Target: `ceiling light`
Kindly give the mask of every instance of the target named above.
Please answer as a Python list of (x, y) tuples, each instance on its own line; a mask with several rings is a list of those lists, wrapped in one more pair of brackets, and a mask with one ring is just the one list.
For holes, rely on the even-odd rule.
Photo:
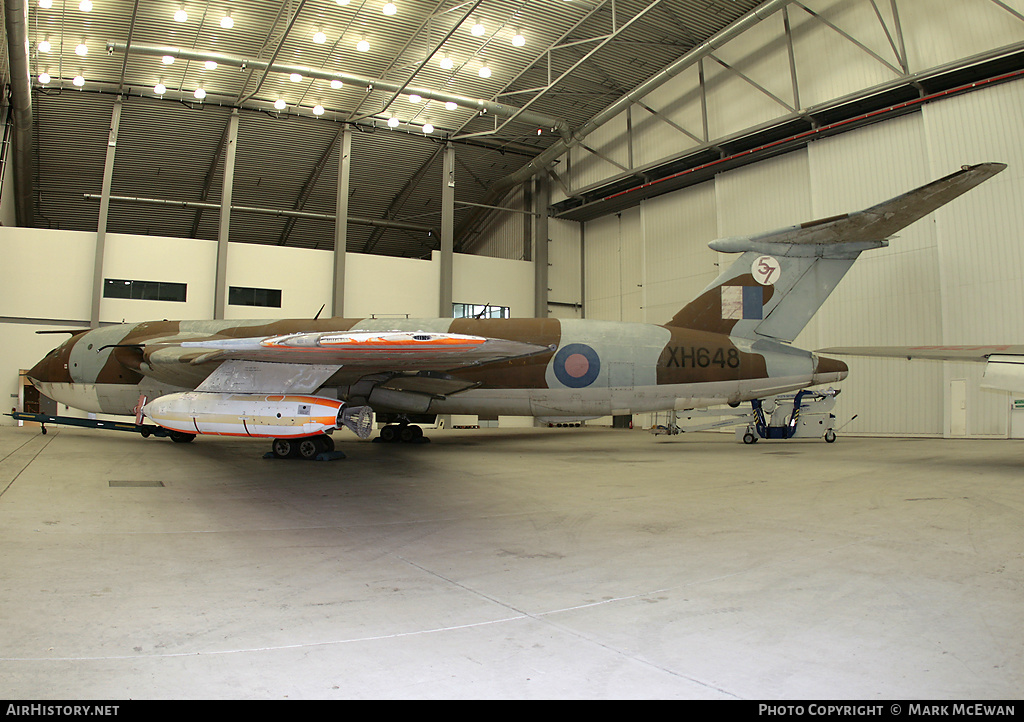
[(183, 23), (188, 20), (188, 15), (184, 8), (181, 8), (174, 13), (174, 19), (176, 22)]
[(234, 22), (230, 15), (231, 14), (225, 14), (220, 21), (220, 26), (225, 29), (230, 29), (234, 27)]
[(422, 101), (422, 97), (417, 94), (411, 94), (407, 97), (411, 103), (417, 104)]
[(445, 104), (445, 108), (450, 111), (456, 110), (458, 107), (457, 103), (456, 103), (452, 101), (447, 101)]
[(75, 49), (75, 53), (80, 56), (85, 56), (88, 52), (88, 47), (83, 43), (78, 45)]
[(45, 9), (50, 9), (52, 6), (52, 0), (39, 0), (38, 4), (40, 8)]
[(362, 39), (357, 42), (356, 49), (361, 52), (365, 52), (369, 51), (370, 47), (369, 43), (366, 39)]
[(484, 25), (478, 21), (471, 27), (471, 34), (478, 37), (483, 35), (486, 31)]
[(168, 55), (163, 55), (162, 58), (162, 63), (166, 65), (172, 65), (175, 61), (175, 57)]
[(479, 69), (478, 73), (481, 78), (487, 78), (491, 77), (491, 70), (486, 64)]
[(204, 99), (206, 96), (206, 91), (201, 87), (194, 90), (194, 97), (200, 100)]
[(40, 73), (38, 77), (38, 82), (43, 85), (47, 84), (51, 81), (51, 77), (48, 73), (44, 71), (44, 72)]
[(327, 38), (325, 33), (321, 30), (316, 32), (313, 36), (313, 42), (319, 44), (324, 44)]
[(291, 73), (289, 77), (292, 82), (296, 82), (297, 83), (302, 81), (302, 77), (300, 74), (296, 73)]
[(165, 94), (166, 90), (166, 86), (161, 82), (154, 85), (154, 92), (159, 95)]
[(73, 79), (73, 84), (78, 87), (82, 87), (85, 83), (85, 78), (81, 75), (76, 75)]
[(439, 63), (441, 68), (445, 70), (451, 70), (454, 66), (454, 61), (449, 56), (445, 56), (441, 58)]
[(312, 112), (318, 116), (324, 114), (325, 110), (323, 106), (318, 104), (313, 107)]
[(333, 79), (329, 82), (332, 89), (339, 89), (343, 87), (343, 82), (337, 79)]
[(89, 0), (80, 0), (79, 7), (80, 11), (88, 13), (93, 9), (93, 3)]
[(51, 49), (51, 43), (47, 40), (43, 40), (38, 44), (38, 48), (39, 52), (45, 53), (49, 53)]
[(279, 110), (283, 110), (286, 108), (286, 104), (284, 100), (279, 98), (274, 103), (275, 109)]
[(423, 134), (429, 134), (433, 133), (434, 129), (433, 125), (429, 123), (425, 123), (422, 127)]
[(524, 46), (526, 41), (524, 36), (517, 30), (516, 34), (512, 38), (511, 42), (513, 46), (520, 47)]
[(214, 70), (219, 66), (216, 62), (211, 60), (207, 60), (204, 64), (205, 70)]
[(395, 15), (397, 13), (397, 9), (396, 5), (392, 2), (387, 2), (383, 7), (382, 13), (389, 16)]
[(398, 118), (393, 116), (394, 117), (389, 118), (387, 122), (388, 126), (392, 128), (396, 128), (399, 124)]

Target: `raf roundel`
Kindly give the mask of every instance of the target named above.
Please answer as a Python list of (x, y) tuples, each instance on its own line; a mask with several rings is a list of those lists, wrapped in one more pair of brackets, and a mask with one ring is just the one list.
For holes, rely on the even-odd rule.
[(565, 386), (572, 388), (581, 388), (591, 385), (597, 378), (600, 372), (600, 360), (597, 354), (590, 346), (583, 344), (570, 344), (561, 348), (554, 357), (553, 366), (554, 373), (558, 381)]

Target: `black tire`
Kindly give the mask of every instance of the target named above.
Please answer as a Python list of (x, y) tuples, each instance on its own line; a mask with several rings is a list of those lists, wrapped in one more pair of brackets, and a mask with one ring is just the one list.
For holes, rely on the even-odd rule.
[(757, 442), (757, 437), (750, 432), (746, 432), (743, 437), (743, 442), (746, 444), (753, 444)]
[(170, 431), (169, 436), (172, 441), (176, 443), (189, 443), (195, 440), (196, 435), (178, 431)]
[(396, 427), (393, 425), (386, 425), (381, 429), (379, 437), (382, 441), (390, 443), (396, 440), (398, 435)]
[(325, 446), (319, 437), (308, 437), (299, 440), (296, 444), (298, 457), (307, 460), (312, 460), (325, 450)]
[(272, 446), (272, 452), (276, 458), (284, 459), (288, 458), (292, 458), (298, 454), (298, 445), (293, 441), (289, 439), (273, 439)]
[(824, 438), (827, 443), (834, 443), (837, 437), (834, 430), (828, 429), (825, 433)]

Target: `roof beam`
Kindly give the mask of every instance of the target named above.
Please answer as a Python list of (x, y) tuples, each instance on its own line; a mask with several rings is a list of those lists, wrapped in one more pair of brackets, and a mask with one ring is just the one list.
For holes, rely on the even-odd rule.
[(485, 99), (467, 97), (430, 89), (411, 87), (380, 79), (375, 79), (348, 73), (333, 72), (312, 67), (274, 63), (259, 59), (221, 53), (201, 52), (178, 47), (133, 44), (129, 47), (124, 43), (108, 41), (106, 45), (108, 53), (119, 52), (157, 57), (169, 56), (183, 60), (204, 62), (208, 60), (233, 67), (261, 69), (288, 74), (296, 73), (305, 77), (339, 81), (360, 87), (407, 95), (418, 95), (425, 99), (456, 103), (462, 107), (504, 118), (517, 118), (524, 123), (552, 128), (567, 134), (570, 129), (565, 121), (554, 117)]

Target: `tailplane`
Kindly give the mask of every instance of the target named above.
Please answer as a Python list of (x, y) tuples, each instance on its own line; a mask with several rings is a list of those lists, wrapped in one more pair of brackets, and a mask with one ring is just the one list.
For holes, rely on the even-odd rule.
[(743, 254), (693, 301), (681, 310), (668, 325), (709, 331), (752, 339), (763, 338), (786, 342), (794, 340), (863, 251), (887, 246), (890, 236), (1005, 169), (1005, 163), (987, 163), (969, 167), (863, 211), (828, 218), (757, 235), (721, 239), (708, 244), (716, 251)]

